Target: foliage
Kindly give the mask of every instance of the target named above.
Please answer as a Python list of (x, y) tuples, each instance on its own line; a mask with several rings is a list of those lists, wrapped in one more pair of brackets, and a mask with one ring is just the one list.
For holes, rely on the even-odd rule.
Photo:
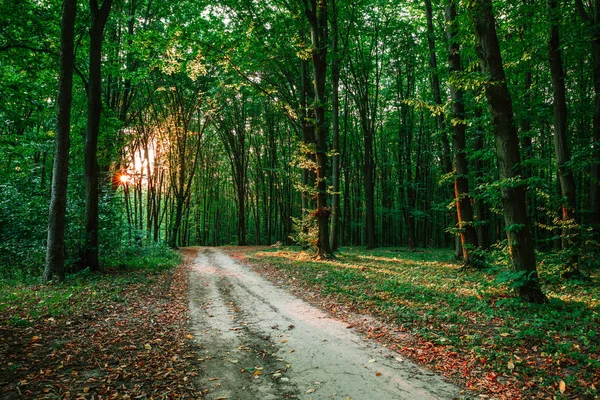
[(311, 249), (312, 251), (316, 251), (316, 245), (318, 237), (317, 219), (312, 215), (308, 214), (301, 218), (292, 218), (293, 222), (293, 232), (290, 238), (304, 249)]
[(416, 337), (416, 342), (390, 341), (390, 347), (410, 356), (445, 374), (465, 377), (468, 388), (482, 394), (532, 398), (563, 397), (559, 389), (560, 380), (566, 383), (565, 397), (597, 396), (600, 362), (597, 357), (600, 347), (598, 332), (600, 317), (600, 291), (595, 283), (560, 282), (555, 279), (556, 259), (550, 254), (544, 255), (540, 273), (544, 290), (550, 297), (550, 303), (542, 305), (528, 304), (512, 297), (506, 285), (498, 285), (497, 278), (505, 267), (494, 267), (487, 270), (461, 272), (451, 260), (453, 255), (445, 250), (431, 250), (384, 249), (373, 251), (342, 248), (335, 261), (315, 261), (298, 250), (284, 249), (248, 252), (241, 257), (264, 268), (278, 280), (283, 278), (302, 288), (298, 293), (317, 293), (321, 304), (326, 305), (332, 302), (345, 306), (337, 312), (349, 319), (348, 312), (367, 312), (394, 323), (393, 329)]

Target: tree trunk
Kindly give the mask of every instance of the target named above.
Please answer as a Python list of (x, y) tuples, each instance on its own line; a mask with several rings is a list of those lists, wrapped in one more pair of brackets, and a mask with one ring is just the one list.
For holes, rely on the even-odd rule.
[(88, 93), (88, 117), (86, 133), (84, 143), (84, 168), (86, 199), (86, 210), (85, 214), (86, 232), (84, 266), (93, 271), (99, 271), (98, 248), (98, 223), (99, 201), (99, 168), (97, 160), (97, 148), (102, 106), (101, 67), (102, 63), (101, 56), (104, 30), (110, 9), (112, 4), (112, 0), (104, 0), (100, 9), (96, 0), (91, 0), (90, 5), (91, 23), (90, 36), (89, 76)]
[[(474, 208), (476, 218), (477, 242), (479, 247), (484, 250), (489, 248), (489, 236), (490, 225), (488, 219), (488, 214), (485, 203), (483, 199), (476, 199), (474, 202)], [(484, 148), (484, 134), (483, 130), (478, 124), (482, 114), (478, 105), (475, 109), (475, 118), (478, 122), (477, 123), (476, 133), (474, 147), (474, 151), (480, 155)], [(482, 157), (478, 156), (473, 161), (473, 168), (476, 178), (476, 183), (479, 184), (485, 174)]]
[[(479, 263), (473, 253), (477, 245), (477, 234), (473, 222), (473, 209), (471, 203), (471, 197), (469, 193), (468, 170), (468, 161), (466, 155), (466, 139), (465, 135), (466, 127), (466, 116), (462, 90), (450, 84), (450, 89), (452, 97), (452, 107), (453, 119), (452, 123), (453, 135), (454, 169), (455, 178), (454, 187), (458, 225), (462, 248), (462, 258), (467, 266), (478, 266)], [(458, 31), (456, 23), (456, 7), (455, 0), (450, 0), (446, 7), (445, 13), (447, 26), (449, 49), (448, 64), (450, 75), (457, 74), (462, 70), (459, 48), (456, 38)]]
[(332, 16), (332, 47), (333, 52), (332, 57), (332, 147), (333, 154), (332, 159), (332, 192), (330, 244), (332, 251), (337, 251), (339, 244), (340, 203), (340, 164), (339, 127), (339, 83), (340, 79), (339, 44), (339, 34), (336, 3), (335, 0), (331, 0)]
[(375, 232), (375, 203), (374, 196), (375, 192), (374, 177), (374, 173), (375, 165), (373, 155), (373, 150), (374, 132), (370, 129), (374, 126), (370, 124), (368, 128), (362, 132), (364, 133), (363, 139), (365, 148), (364, 167), (365, 212), (366, 216), (365, 221), (365, 236), (367, 249), (373, 249), (377, 247), (377, 244)]
[(493, 123), (499, 172), (502, 183), (501, 193), (505, 223), (513, 270), (519, 274), (517, 290), (521, 298), (529, 302), (542, 303), (547, 300), (540, 287), (536, 266), (536, 260), (530, 232), (530, 223), (526, 209), (526, 189), (521, 177), (520, 156), (517, 132), (515, 127), (511, 96), (506, 81), (492, 8), (491, 0), (473, 0), (468, 7), (474, 26), (478, 57), (483, 71), (488, 77), (488, 81), (485, 85), (486, 96)]
[[(431, 82), (433, 95), (435, 104), (441, 108), (443, 104), (441, 97), (441, 93), (437, 62), (437, 57), (435, 47), (435, 34), (433, 26), (433, 16), (431, 0), (425, 0), (427, 27), (427, 36), (429, 52), (430, 56), (429, 60), (429, 64), (431, 71)], [(450, 145), (446, 129), (445, 117), (444, 113), (440, 110), (436, 117), (441, 136), (442, 144), (442, 152), (444, 171), (446, 173), (452, 172), (452, 165), (450, 153)]]
[(237, 228), (238, 246), (247, 246), (246, 237), (246, 209), (245, 205), (246, 193), (246, 180), (245, 167), (238, 167), (238, 180), (237, 184), (236, 191), (238, 202), (238, 221)]
[(327, 0), (311, 0), (305, 11), (311, 27), (312, 51), (312, 60), (314, 75), (315, 103), (314, 101), (316, 155), (317, 207), (315, 214), (318, 225), (317, 258), (329, 258), (333, 256), (329, 239), (329, 218), (332, 210), (328, 207), (327, 176), (328, 129), (325, 114), (325, 92), (327, 72), (327, 47), (328, 43), (327, 24)]
[(584, 4), (582, 0), (575, 0), (575, 4), (578, 12), (583, 22), (589, 26), (591, 37), (591, 50), (593, 63), (594, 108), (592, 134), (592, 156), (590, 173), (591, 177), (589, 194), (591, 213), (591, 221), (594, 231), (596, 240), (600, 240), (600, 30), (597, 25), (600, 21), (600, 0), (595, 0), (588, 3), (591, 7), (589, 12), (585, 10)]
[(48, 237), (45, 268), (43, 276), (43, 283), (50, 281), (55, 274), (58, 282), (64, 281), (65, 275), (64, 263), (65, 259), (65, 251), (64, 238), (66, 211), (70, 138), (70, 128), (72, 97), (72, 80), (74, 68), (74, 29), (77, 4), (77, 0), (64, 0), (63, 5), (61, 25), (61, 44), (57, 116), (56, 131), (56, 141), (54, 154), (51, 198), (49, 212)]
[[(576, 211), (576, 191), (574, 177), (569, 165), (571, 160), (567, 136), (567, 110), (565, 80), (560, 43), (559, 25), (560, 9), (558, 0), (548, 0), (550, 22), (549, 57), (553, 90), (554, 110), (554, 144), (558, 170), (558, 176), (560, 184), (562, 220), (564, 225), (562, 234), (563, 248), (567, 248), (574, 245), (577, 240), (578, 217)], [(564, 277), (579, 276), (577, 249), (571, 249), (571, 257), (563, 272)]]

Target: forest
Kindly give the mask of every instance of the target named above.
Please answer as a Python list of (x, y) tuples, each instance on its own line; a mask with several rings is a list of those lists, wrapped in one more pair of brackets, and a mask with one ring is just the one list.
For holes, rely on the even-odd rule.
[(596, 27), (600, 6), (582, 1), (400, 1), (384, 0), (328, 1), (181, 1), (176, 3), (135, 0), (76, 2), (2, 1), (3, 26), (0, 37), (1, 137), (0, 253), (2, 268), (20, 276), (40, 275), (45, 264), (44, 280), (87, 268), (94, 271), (116, 254), (135, 251), (136, 246), (245, 245), (297, 244), (314, 248), (319, 258), (333, 257), (339, 246), (389, 246), (453, 248), (467, 269), (484, 267), (489, 246), (503, 246), (510, 253), (513, 275), (521, 297), (534, 303), (545, 300), (537, 282), (536, 251), (560, 253), (563, 278), (584, 279), (595, 270), (600, 228), (600, 46)]
[[(494, 388), (501, 394), (512, 378), (526, 393), (594, 399), (600, 378), (598, 281), (600, 245), (600, 0), (176, 0), (0, 0), (0, 330), (28, 329), (66, 315), (103, 321), (102, 297), (116, 307), (136, 301), (125, 286), (144, 293), (146, 283), (162, 294), (161, 280), (138, 270), (154, 272), (176, 267), (183, 259), (174, 250), (195, 246), (244, 246), (233, 251), (237, 258), (262, 265), (269, 274), (338, 296), (341, 301), (390, 317), (438, 350), (452, 341), (452, 353), (475, 361), (482, 371), (466, 388)], [(175, 272), (177, 313), (186, 308), (184, 276)], [(389, 282), (402, 256), (407, 284)], [(26, 370), (24, 361), (12, 361), (0, 372)], [(409, 308), (397, 305), (421, 294), (428, 299), (422, 309), (421, 297)], [(476, 329), (469, 322), (473, 314), (489, 322)], [(45, 290), (62, 294), (36, 302)], [(493, 341), (480, 332), (494, 325)], [(434, 308), (438, 300), (455, 311)], [(183, 330), (171, 339), (185, 343)], [(185, 326), (184, 317), (170, 321)], [(465, 323), (458, 334), (455, 322)], [(443, 293), (460, 286), (452, 296)], [(509, 391), (505, 398), (521, 397)]]

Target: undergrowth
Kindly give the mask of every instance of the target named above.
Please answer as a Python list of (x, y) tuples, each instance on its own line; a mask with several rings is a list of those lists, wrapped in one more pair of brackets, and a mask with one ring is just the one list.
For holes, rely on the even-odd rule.
[(590, 282), (570, 282), (555, 278), (560, 269), (552, 256), (541, 256), (540, 273), (543, 288), (550, 301), (544, 305), (526, 304), (515, 297), (508, 285), (499, 283), (497, 277), (506, 271), (506, 261), (493, 252), (489, 258), (490, 267), (484, 270), (461, 270), (452, 260), (453, 254), (445, 250), (382, 249), (371, 251), (343, 248), (334, 260), (316, 261), (305, 253), (292, 249), (274, 249), (248, 252), (248, 261), (273, 268), (325, 295), (334, 295), (358, 308), (393, 320), (402, 329), (440, 346), (444, 346), (465, 358), (474, 374), (486, 374), (494, 379), (513, 383), (528, 397), (542, 396), (597, 398), (600, 378), (600, 289), (595, 275)]
[(40, 276), (25, 276), (14, 273), (5, 273), (0, 282), (0, 315), (17, 309), (19, 312), (12, 312), (7, 321), (11, 326), (30, 326), (41, 318), (55, 317), (72, 315), (80, 309), (97, 304), (100, 299), (119, 302), (126, 298), (125, 292), (130, 284), (152, 284), (160, 272), (175, 268), (183, 260), (180, 254), (163, 246), (153, 246), (151, 247), (127, 247), (110, 257), (106, 256), (101, 258), (102, 272), (93, 274), (87, 269), (67, 275), (64, 283), (58, 285), (51, 282), (47, 285), (40, 285)]

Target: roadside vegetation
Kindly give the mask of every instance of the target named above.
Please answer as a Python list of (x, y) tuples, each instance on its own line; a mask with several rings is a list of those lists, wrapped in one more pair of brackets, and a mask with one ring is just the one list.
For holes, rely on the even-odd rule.
[(0, 398), (91, 398), (92, 394), (97, 398), (167, 398), (198, 397), (199, 393), (192, 382), (197, 370), (195, 352), (187, 324), (187, 265), (180, 254), (168, 249), (138, 250), (132, 249), (107, 261), (103, 273), (91, 273), (87, 270), (69, 275), (64, 283), (41, 285), (32, 278), (26, 283), (4, 278), (0, 283)]
[[(315, 261), (311, 254), (291, 248), (233, 251), (235, 256), (256, 266), (258, 270), (276, 280), (293, 284), (303, 296), (347, 320), (352, 327), (384, 342), (392, 348), (450, 377), (476, 393), (507, 398), (571, 398), (590, 399), (599, 397), (600, 365), (600, 289), (595, 280), (582, 282), (560, 280), (556, 272), (560, 267), (551, 254), (539, 254), (542, 261), (540, 272), (542, 285), (550, 300), (545, 304), (529, 304), (515, 297), (512, 289), (504, 283), (507, 257), (499, 250), (490, 254), (491, 266), (484, 270), (464, 271), (453, 260), (453, 254), (446, 250), (381, 249), (370, 251), (354, 248), (342, 248), (334, 260)], [(362, 314), (371, 314), (385, 324), (377, 327), (370, 318), (362, 318)]]

